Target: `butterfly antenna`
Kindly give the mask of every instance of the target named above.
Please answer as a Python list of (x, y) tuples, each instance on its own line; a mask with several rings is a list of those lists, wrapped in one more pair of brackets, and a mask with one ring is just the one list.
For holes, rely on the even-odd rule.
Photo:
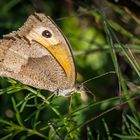
[(116, 72), (114, 71), (109, 71), (111, 72), (107, 72), (98, 76), (92, 78), (83, 82), (82, 85), (83, 85), (93, 80), (100, 78), (109, 74), (116, 74)]

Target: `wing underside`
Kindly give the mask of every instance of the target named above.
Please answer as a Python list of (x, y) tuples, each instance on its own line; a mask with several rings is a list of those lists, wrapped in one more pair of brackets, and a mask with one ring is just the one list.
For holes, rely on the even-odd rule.
[[(58, 89), (58, 88), (63, 89), (68, 88), (67, 78), (65, 72), (57, 62), (45, 48), (41, 47), (40, 46), (39, 44), (35, 43), (30, 46), (23, 40), (22, 45), (21, 44), (20, 45), (18, 41), (8, 48), (4, 54), (3, 60), (0, 67), (1, 69), (0, 75), (13, 78), (23, 83), (37, 88), (51, 90), (49, 91), (54, 91)], [(16, 47), (15, 45), (16, 43)]]

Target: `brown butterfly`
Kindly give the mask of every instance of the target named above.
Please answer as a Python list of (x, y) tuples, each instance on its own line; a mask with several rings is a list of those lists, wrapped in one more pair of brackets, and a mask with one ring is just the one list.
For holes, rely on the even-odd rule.
[(35, 14), (30, 16), (22, 27), (17, 31), (11, 33), (4, 36), (4, 38), (0, 40), (0, 76), (10, 77), (19, 81), (25, 84), (41, 89), (46, 89), (53, 92), (57, 93), (59, 95), (67, 95), (76, 90), (75, 86), (76, 76), (75, 66), (73, 57), (69, 42), (61, 31), (49, 16), (45, 16), (44, 14), (35, 13)]

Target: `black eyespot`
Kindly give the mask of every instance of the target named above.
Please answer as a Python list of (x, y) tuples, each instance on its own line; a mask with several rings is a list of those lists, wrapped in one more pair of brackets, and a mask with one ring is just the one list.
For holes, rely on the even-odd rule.
[(42, 33), (42, 37), (43, 36), (47, 38), (50, 38), (52, 35), (50, 31), (46, 30), (45, 29)]

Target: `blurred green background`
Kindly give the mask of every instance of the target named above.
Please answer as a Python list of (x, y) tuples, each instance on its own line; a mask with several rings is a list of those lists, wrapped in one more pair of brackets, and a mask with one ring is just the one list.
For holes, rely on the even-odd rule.
[(16, 30), (23, 25), (29, 15), (33, 14), (35, 12), (40, 12), (44, 13), (52, 18), (64, 33), (70, 42), (74, 55), (77, 72), (77, 82), (80, 83), (85, 82), (84, 86), (86, 93), (81, 95), (79, 94), (75, 94), (70, 97), (51, 97), (51, 93), (23, 85), (17, 81), (2, 77), (0, 81), (0, 140), (12, 139), (16, 140), (31, 140), (35, 138), (40, 139), (77, 139), (89, 140), (104, 139), (140, 139), (139, 99), (140, 83), (140, 61), (139, 57), (140, 49), (140, 18), (138, 13), (140, 12), (140, 5), (139, 1), (127, 0), (130, 2), (107, 0), (100, 0), (96, 1), (92, 0), (58, 0), (0, 0), (0, 32), (1, 40), (3, 35)]

